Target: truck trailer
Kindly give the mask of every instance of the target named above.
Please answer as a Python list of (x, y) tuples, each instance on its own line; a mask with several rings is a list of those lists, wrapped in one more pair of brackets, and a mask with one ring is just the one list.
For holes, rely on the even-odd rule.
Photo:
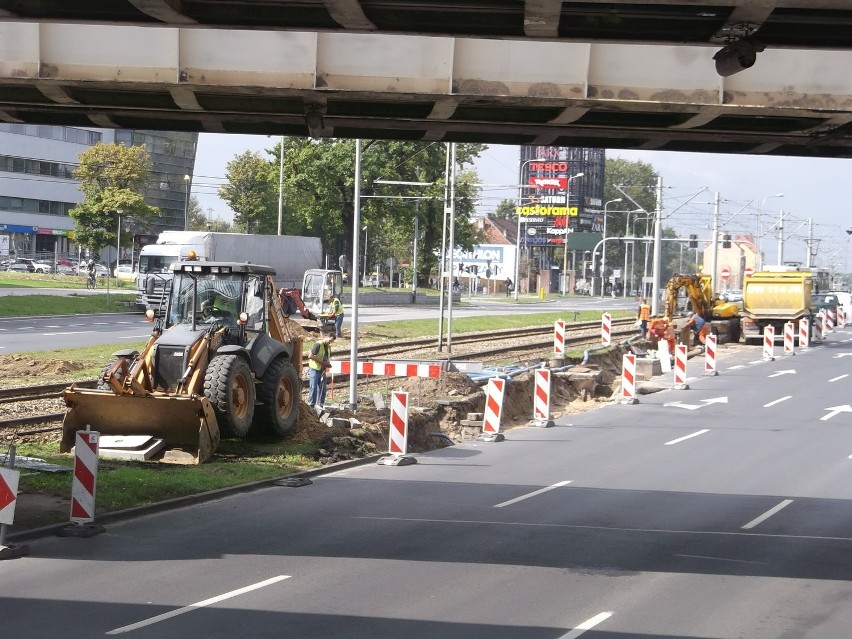
[(196, 231), (163, 231), (154, 244), (146, 245), (140, 250), (136, 286), (136, 306), (142, 310), (153, 309), (159, 314), (172, 273), (169, 268), (172, 264), (188, 258), (192, 252), (196, 260), (205, 261), (247, 262), (267, 265), (276, 270), (276, 281), (279, 286), (290, 287), (300, 286), (307, 270), (320, 268), (322, 264), (322, 246), (319, 238), (281, 235), (260, 235)]

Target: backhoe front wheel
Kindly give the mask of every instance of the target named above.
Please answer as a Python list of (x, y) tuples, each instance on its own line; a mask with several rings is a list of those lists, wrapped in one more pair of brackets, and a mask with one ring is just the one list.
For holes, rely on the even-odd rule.
[(278, 358), (271, 363), (267, 369), (259, 389), (259, 396), (260, 404), (257, 408), (255, 419), (258, 425), (272, 434), (282, 435), (291, 430), (298, 417), (301, 392), (301, 386), (299, 377), (293, 365), (288, 359)]
[(219, 427), (223, 435), (241, 437), (247, 434), (251, 426), (254, 414), (255, 402), (255, 390), (251, 371), (247, 362), (239, 355), (228, 354), (216, 356), (210, 360), (205, 376), (204, 385), (204, 394), (210, 401), (213, 406)]

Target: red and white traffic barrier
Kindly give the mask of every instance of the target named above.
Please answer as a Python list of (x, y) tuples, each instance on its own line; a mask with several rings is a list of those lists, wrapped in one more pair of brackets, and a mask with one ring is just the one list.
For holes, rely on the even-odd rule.
[(807, 318), (803, 318), (799, 320), (799, 348), (808, 348), (810, 340), (810, 323)]
[(506, 380), (499, 378), (491, 378), (488, 382), (486, 396), (482, 434), (476, 439), (480, 441), (503, 441), (504, 437), (500, 431), (501, 416)]
[(680, 390), (685, 390), (689, 388), (686, 379), (687, 347), (686, 345), (681, 344), (676, 346), (675, 351), (674, 380), (674, 388)]
[(408, 465), (416, 463), (416, 458), (407, 456), (408, 433), (408, 419), (409, 393), (402, 391), (392, 391), (389, 427), (389, 455), (379, 459), (377, 463), (383, 465)]
[(835, 327), (836, 315), (835, 308), (830, 306), (827, 310), (825, 325), (825, 333), (832, 333)]
[(635, 404), (639, 402), (636, 396), (636, 358), (635, 354), (623, 354), (622, 377), (621, 381), (622, 385), (622, 391), (620, 403), (625, 404)]
[(793, 322), (786, 322), (784, 326), (784, 339), (783, 352), (784, 356), (795, 355), (795, 347), (794, 343), (795, 337), (795, 326)]
[(601, 331), (601, 344), (604, 346), (611, 346), (611, 336), (612, 332), (611, 323), (611, 315), (607, 313), (602, 314)]
[(72, 484), (71, 509), (70, 516), (71, 524), (60, 530), (57, 534), (62, 536), (89, 537), (104, 531), (104, 527), (94, 526), (96, 486), (98, 463), (100, 433), (96, 431), (86, 430), (76, 432), (74, 474)]
[(843, 305), (839, 305), (837, 308), (837, 321), (838, 327), (846, 327), (848, 320), (848, 315), (846, 307)]
[[(357, 362), (357, 374), (362, 375), (400, 377), (412, 377), (435, 378), (441, 377), (446, 365), (442, 363), (426, 363), (415, 361), (377, 361), (368, 360)], [(331, 360), (331, 374), (342, 375), (348, 375), (351, 371), (351, 360)]]
[(709, 333), (706, 337), (705, 350), (705, 358), (704, 375), (718, 376), (717, 363), (717, 336)]
[(763, 359), (769, 361), (774, 361), (774, 326), (765, 326), (763, 334)]
[(565, 322), (562, 320), (558, 320), (554, 322), (554, 354), (556, 357), (560, 357), (564, 356), (565, 348)]
[(550, 427), (554, 426), (554, 422), (550, 418), (551, 375), (550, 369), (544, 368), (539, 368), (534, 370), (534, 386), (533, 419), (534, 425), (542, 427)]
[(822, 310), (821, 312), (820, 310), (814, 318), (814, 331), (813, 335), (815, 340), (822, 341), (824, 340), (824, 332), (823, 327), (824, 327)]

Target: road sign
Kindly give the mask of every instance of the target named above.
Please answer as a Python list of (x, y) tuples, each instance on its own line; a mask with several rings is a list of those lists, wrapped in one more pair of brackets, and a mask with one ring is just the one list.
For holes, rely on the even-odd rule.
[(748, 267), (744, 269), (744, 275), (747, 279), (753, 276), (753, 269), (750, 267)]
[(0, 468), (0, 524), (5, 524), (10, 525), (13, 523), (19, 476), (19, 471), (6, 468)]
[(730, 276), (730, 270), (726, 267), (721, 270), (721, 276), (722, 280), (728, 280)]

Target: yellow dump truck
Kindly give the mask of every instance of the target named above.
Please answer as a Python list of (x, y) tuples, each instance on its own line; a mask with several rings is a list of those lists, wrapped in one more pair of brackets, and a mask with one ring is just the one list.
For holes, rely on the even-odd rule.
[(88, 428), (100, 432), (102, 450), (108, 438), (115, 456), (187, 464), (202, 463), (214, 454), (221, 435), (240, 438), (255, 428), (279, 435), (291, 430), (299, 414), (302, 343), (298, 333), (284, 315), (273, 282), (274, 268), (247, 263), (184, 261), (173, 265), (173, 277), (169, 281), (165, 314), (157, 319), (150, 309), (147, 316), (154, 324), (150, 338), (141, 352), (121, 351), (105, 366), (97, 389), (71, 387), (63, 393), (67, 407), (60, 450), (67, 453), (74, 444), (76, 432)]
[(794, 322), (797, 336), (799, 320), (805, 318), (812, 320), (812, 310), (813, 274), (809, 271), (789, 271), (769, 272), (763, 271), (745, 279), (743, 291), (742, 330), (743, 337), (746, 343), (761, 341), (765, 327), (774, 326), (776, 339), (783, 339), (784, 323)]

